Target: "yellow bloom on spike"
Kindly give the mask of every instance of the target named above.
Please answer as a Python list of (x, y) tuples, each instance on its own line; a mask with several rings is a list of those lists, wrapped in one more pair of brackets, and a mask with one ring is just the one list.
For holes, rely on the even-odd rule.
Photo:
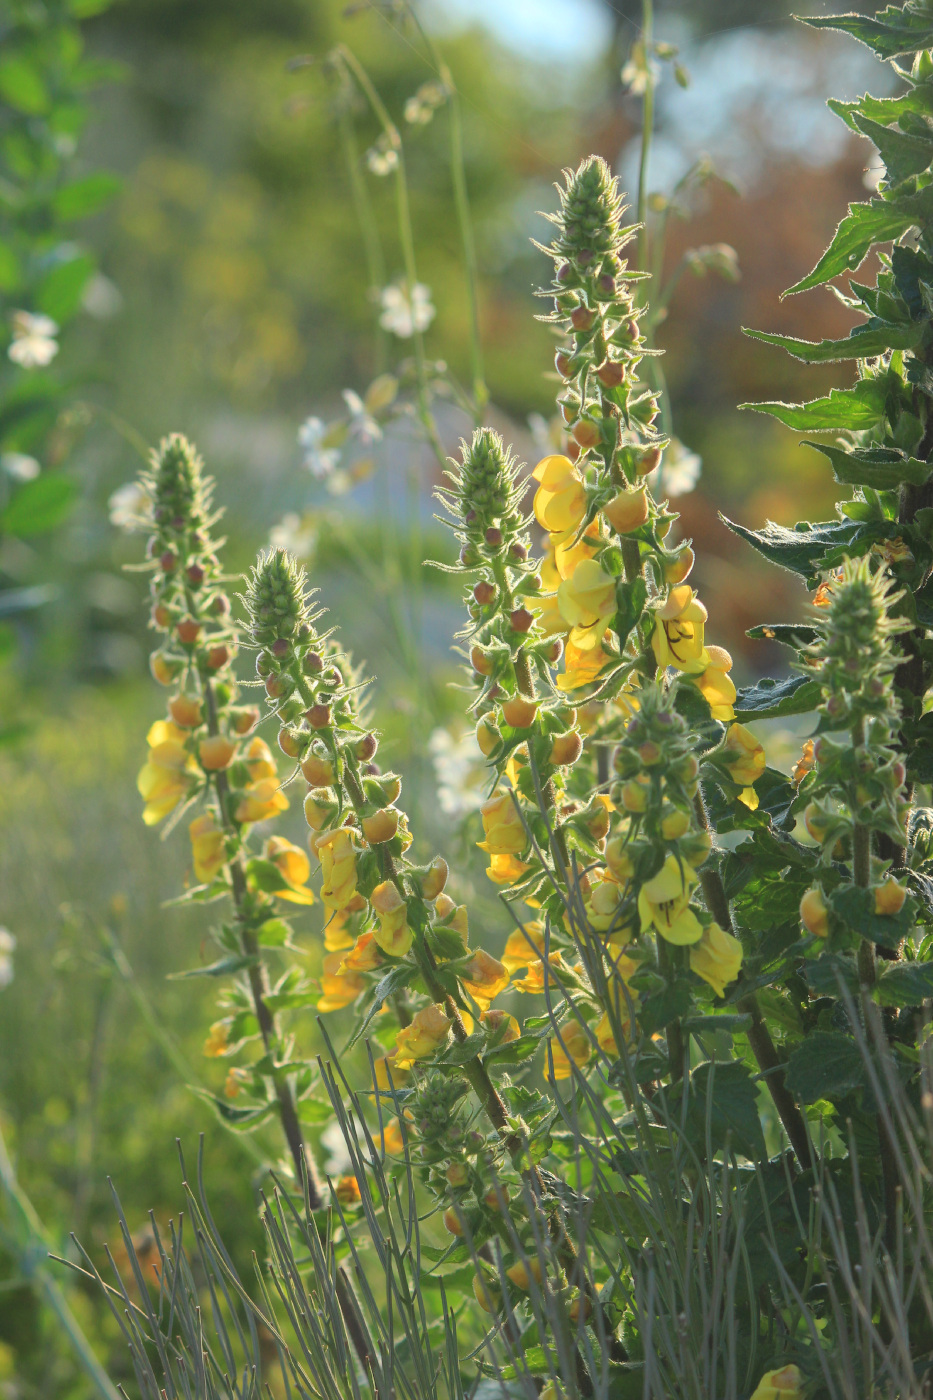
[(342, 826), (311, 837), (309, 843), (321, 862), (323, 878), (321, 898), (327, 908), (342, 909), (349, 903), (356, 890), (356, 851), (350, 830)]
[(574, 1020), (565, 1023), (561, 1028), (561, 1042), (555, 1037), (550, 1039), (554, 1075), (555, 1079), (562, 1080), (571, 1077), (571, 1063), (582, 1069), (589, 1062), (593, 1052), (592, 1042), (586, 1028)]
[(746, 727), (739, 723), (733, 723), (726, 733), (720, 754), (720, 758), (735, 783), (742, 787), (752, 786), (766, 769), (766, 755), (762, 744)]
[[(542, 994), (545, 988), (545, 972), (543, 958), (529, 964), (524, 978), (513, 982), (513, 989), (520, 992), (532, 994)], [(550, 954), (548, 960), (549, 971), (548, 976), (548, 986), (558, 985), (558, 980), (549, 969), (566, 970), (561, 951), (559, 950)]]
[(572, 628), (598, 628), (601, 636), (616, 611), (616, 579), (602, 568), (601, 564), (595, 559), (584, 559), (577, 564), (571, 577), (565, 579), (559, 586), (557, 595), (559, 609), (566, 623)]
[(323, 995), (317, 1002), (317, 1011), (323, 1013), (343, 1009), (359, 997), (367, 987), (366, 979), (362, 975), (345, 970), (344, 963), (347, 955), (343, 951), (328, 954), (323, 961), (320, 981)]
[(525, 874), (531, 866), (527, 863), (523, 862), (511, 854), (492, 854), (486, 872), (488, 878), (495, 883), (501, 885), (513, 884)]
[(586, 513), (586, 494), (583, 482), (569, 458), (559, 455), (552, 455), (542, 459), (532, 474), (540, 484), (534, 498), (533, 508), (536, 519), (543, 529), (559, 533), (574, 532), (582, 522)]
[(529, 842), (516, 801), (509, 789), (497, 789), (481, 808), (481, 814), (486, 841), (476, 844), (492, 855), (517, 855), (524, 850)]
[(725, 649), (717, 646), (710, 646), (705, 649), (708, 659), (706, 667), (701, 673), (692, 678), (709, 705), (712, 718), (725, 723), (734, 718), (734, 705), (737, 695), (735, 686), (728, 674), (733, 665), (732, 657)]
[(510, 976), (504, 964), (490, 955), (484, 949), (477, 949), (468, 965), (460, 975), (464, 987), (483, 1012), (488, 1009), (491, 1003), (509, 984)]
[(334, 911), (324, 926), (324, 947), (329, 952), (336, 952), (352, 947), (355, 940), (354, 935), (348, 930), (347, 925), (352, 915), (359, 912), (367, 906), (362, 896), (356, 893), (345, 908)]
[(189, 824), (189, 833), (191, 841), (194, 872), (198, 882), (205, 884), (210, 883), (224, 866), (226, 860), (224, 832), (217, 824), (214, 812), (209, 810), (204, 812)]
[(269, 820), (288, 808), (289, 803), (279, 786), (278, 777), (266, 777), (250, 783), (244, 792), (235, 810), (234, 816), (236, 821), (243, 824)]
[(583, 536), (575, 543), (562, 540), (561, 536), (550, 536), (550, 543), (553, 548), (553, 567), (558, 580), (551, 584), (545, 583), (546, 587), (557, 588), (561, 580), (566, 580), (572, 577), (577, 567), (582, 561), (592, 559), (596, 551), (595, 544), (601, 539), (599, 521), (595, 519), (586, 529)]
[(189, 793), (194, 776), (197, 772), (197, 764), (185, 747), (186, 734), (184, 730), (169, 721), (159, 720), (152, 725), (147, 735), (147, 742), (150, 750), (148, 760), (137, 775), (137, 787), (145, 802), (143, 820), (148, 825), (155, 825), (170, 813)]
[(388, 1055), (379, 1058), (374, 1061), (374, 1071), (377, 1088), (384, 1092), (389, 1093), (394, 1089), (400, 1089), (410, 1078), (410, 1069), (398, 1065), (395, 1051)]
[(777, 1370), (772, 1370), (763, 1375), (750, 1400), (803, 1400), (803, 1378), (799, 1369), (794, 1365), (789, 1365)]
[(259, 736), (255, 736), (249, 746), (246, 760), (250, 773), (251, 781), (256, 782), (265, 779), (278, 777), (277, 766), (271, 751), (266, 743)]
[(535, 616), (538, 627), (544, 636), (564, 636), (571, 630), (569, 624), (565, 620), (559, 606), (558, 599), (556, 594), (538, 595), (530, 602), (530, 607)]
[(704, 930), (701, 940), (690, 948), (689, 960), (691, 969), (712, 987), (719, 998), (724, 995), (726, 986), (735, 980), (738, 975), (743, 959), (742, 943), (714, 922)]
[(682, 671), (703, 672), (706, 668), (704, 633), (707, 612), (688, 583), (671, 589), (666, 601), (656, 612), (652, 644), (658, 665), (662, 669), (672, 666)]
[(273, 836), (266, 842), (264, 856), (275, 865), (288, 885), (287, 889), (276, 891), (276, 896), (280, 899), (298, 904), (308, 905), (314, 902), (315, 894), (306, 886), (311, 873), (311, 865), (308, 857), (302, 849), (281, 836)]
[[(608, 1012), (604, 1012), (594, 1029), (597, 1042), (601, 1050), (611, 1058), (620, 1058), (621, 1050), (613, 1029), (613, 1024)], [(627, 1008), (623, 1006), (621, 1014), (617, 1022), (626, 1040), (631, 1039), (632, 1020)]]
[(225, 1021), (219, 1021), (210, 1026), (209, 1033), (203, 1047), (203, 1053), (209, 1057), (221, 1057), (229, 1050), (228, 1025)]
[(566, 644), (564, 656), (565, 671), (556, 678), (557, 688), (563, 692), (568, 692), (595, 682), (603, 669), (615, 659), (612, 654), (605, 651), (602, 644), (603, 638), (594, 630), (590, 633), (575, 631)]
[(371, 931), (366, 931), (359, 936), (351, 949), (343, 955), (342, 968), (349, 974), (361, 973), (372, 971), (382, 965), (382, 959), (380, 949), (374, 935)]
[(600, 932), (605, 932), (613, 923), (622, 900), (622, 890), (613, 878), (607, 874), (593, 884), (585, 906), (587, 915), (592, 928)]
[(660, 871), (642, 886), (638, 900), (639, 917), (644, 931), (654, 928), (667, 941), (676, 945), (686, 945), (698, 942), (702, 935), (702, 927), (689, 905), (692, 890), (699, 880), (695, 872), (689, 865), (681, 865), (674, 855), (669, 855)]
[(516, 1017), (502, 1010), (494, 1009), (482, 1012), (480, 1020), (490, 1037), (495, 1039), (497, 1044), (503, 1044), (518, 1039), (521, 1034), (521, 1028)]
[(401, 1029), (396, 1037), (396, 1059), (400, 1066), (406, 1068), (416, 1061), (432, 1056), (447, 1041), (452, 1021), (445, 1015), (442, 1007), (437, 1004), (430, 1004), (416, 1012), (410, 1025)]
[(395, 957), (404, 957), (412, 945), (413, 935), (407, 923), (408, 906), (393, 882), (387, 880), (376, 886), (369, 898), (379, 921), (374, 936), (380, 948), (386, 953)]
[(384, 1154), (399, 1155), (404, 1154), (404, 1139), (398, 1119), (394, 1119), (385, 1125), (381, 1137), (381, 1149)]
[(543, 924), (539, 921), (531, 921), (512, 931), (507, 940), (501, 961), (510, 975), (519, 970), (529, 967), (536, 962), (540, 962), (544, 952), (545, 932)]

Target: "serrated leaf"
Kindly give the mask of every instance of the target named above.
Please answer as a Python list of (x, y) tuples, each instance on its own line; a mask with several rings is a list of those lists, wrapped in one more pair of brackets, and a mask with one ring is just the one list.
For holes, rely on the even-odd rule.
[(850, 204), (846, 215), (838, 226), (829, 247), (809, 274), (785, 292), (784, 296), (795, 294), (823, 284), (842, 273), (856, 271), (875, 242), (888, 242), (898, 237), (915, 223), (913, 217), (881, 200), (873, 200), (869, 203)]
[(519, 1063), (532, 1058), (542, 1043), (542, 1036), (522, 1036), (493, 1048), (483, 1055), (484, 1063), (507, 1064)]
[(187, 980), (198, 977), (218, 977), (232, 974), (246, 967), (256, 964), (260, 960), (252, 955), (239, 954), (226, 957), (203, 967), (167, 974), (169, 980)]
[(290, 888), (287, 881), (278, 867), (274, 862), (258, 857), (254, 857), (248, 861), (246, 868), (246, 874), (249, 881), (259, 890), (265, 893), (273, 893)]
[(9, 503), (0, 515), (0, 531), (22, 538), (30, 538), (58, 527), (69, 515), (75, 500), (76, 488), (73, 479), (60, 474), (52, 473), (40, 475), (18, 487)]
[(213, 1107), (220, 1118), (230, 1126), (239, 1130), (249, 1130), (270, 1116), (275, 1110), (275, 1104), (263, 1104), (246, 1107), (240, 1107), (197, 1086), (190, 1086), (195, 1094)]
[(685, 1018), (682, 1024), (684, 1029), (692, 1033), (725, 1033), (732, 1035), (746, 1032), (752, 1024), (752, 1018), (750, 1014), (713, 1014), (692, 1016)]
[(834, 1032), (812, 1031), (792, 1055), (786, 1065), (785, 1078), (787, 1086), (799, 1101), (805, 1104), (814, 1103), (821, 1099), (835, 1100), (863, 1086), (867, 1074), (860, 1049), (852, 1038)]
[(872, 357), (890, 350), (914, 348), (922, 338), (924, 326), (913, 322), (905, 324), (882, 321), (872, 316), (865, 323), (855, 327), (848, 337), (838, 340), (807, 341), (793, 337), (743, 328), (743, 332), (751, 338), (778, 347), (807, 364), (816, 364)]
[(847, 883), (832, 891), (829, 902), (834, 912), (850, 930), (871, 941), (896, 950), (904, 938), (909, 935), (914, 926), (915, 902), (909, 895), (896, 915), (880, 915), (875, 912), (874, 890)]
[(933, 963), (901, 962), (880, 965), (874, 996), (883, 1005), (900, 1007), (909, 1006), (919, 1006), (923, 1001), (933, 998)]
[(829, 98), (826, 105), (854, 131), (858, 130), (853, 119), (854, 114), (858, 113), (872, 120), (885, 124), (896, 122), (903, 116), (911, 113), (923, 116), (933, 116), (933, 85), (921, 84), (896, 97), (878, 98), (867, 93), (852, 102)]
[(549, 1352), (542, 1346), (533, 1346), (522, 1349), (522, 1363), (520, 1367), (510, 1364), (503, 1366), (499, 1373), (504, 1380), (511, 1380), (527, 1374), (538, 1375), (550, 1374), (553, 1364), (553, 1360)]
[(884, 125), (856, 112), (852, 118), (858, 130), (875, 144), (884, 162), (889, 182), (897, 185), (903, 180), (926, 169), (933, 157), (933, 142), (927, 137)]
[(790, 404), (779, 402), (745, 403), (738, 407), (767, 414), (794, 430), (805, 432), (820, 431), (860, 431), (873, 429), (884, 415), (887, 387), (882, 377), (861, 379), (852, 389), (832, 389), (828, 396), (800, 404)]
[(692, 1073), (687, 1086), (679, 1086), (668, 1095), (675, 1104), (688, 1092), (687, 1132), (692, 1144), (700, 1155), (706, 1157), (707, 1141), (714, 1153), (728, 1147), (734, 1152), (754, 1160), (764, 1160), (767, 1154), (758, 1111), (756, 1086), (748, 1069), (740, 1060), (702, 1064)]
[(736, 717), (756, 719), (775, 718), (812, 712), (819, 702), (821, 694), (819, 682), (806, 676), (794, 676), (781, 680), (765, 677), (755, 685), (740, 689), (734, 705)]
[(805, 441), (802, 445), (812, 447), (830, 460), (836, 481), (845, 485), (868, 486), (876, 490), (894, 490), (904, 481), (918, 486), (925, 483), (933, 470), (933, 465), (913, 458), (906, 458), (896, 450), (878, 447), (852, 450), (817, 442)]
[(804, 17), (803, 22), (816, 29), (832, 29), (846, 33), (871, 49), (878, 57), (887, 60), (933, 46), (933, 20), (901, 5), (890, 5), (872, 17), (852, 13), (822, 17)]
[(685, 1015), (690, 1009), (693, 1003), (693, 990), (689, 982), (683, 978), (678, 978), (672, 983), (665, 986), (659, 991), (648, 996), (643, 1000), (638, 1014), (639, 1022), (646, 1034), (651, 1035), (662, 1029), (672, 1021)]
[(746, 631), (746, 636), (752, 639), (774, 641), (798, 651), (814, 642), (818, 635), (816, 628), (808, 624), (760, 624)]
[(804, 972), (808, 983), (815, 992), (822, 995), (839, 996), (840, 981), (853, 995), (857, 995), (859, 990), (859, 975), (854, 957), (837, 954), (824, 953), (820, 957), (807, 961), (804, 967)]
[(823, 558), (829, 550), (841, 547), (848, 549), (867, 531), (863, 523), (850, 520), (816, 523), (803, 522), (794, 530), (768, 521), (762, 530), (752, 530), (720, 515), (724, 524), (770, 561), (805, 578), (811, 577), (820, 571)]

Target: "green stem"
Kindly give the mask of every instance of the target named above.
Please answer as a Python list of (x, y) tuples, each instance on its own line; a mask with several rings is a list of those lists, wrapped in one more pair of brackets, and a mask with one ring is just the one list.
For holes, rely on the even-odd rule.
[[(43, 1225), (30, 1199), (18, 1181), (0, 1126), (0, 1186), (21, 1226), (25, 1238), (21, 1259), (16, 1261), (19, 1268), (35, 1287), (56, 1317), (82, 1368), (103, 1400), (121, 1400), (120, 1395), (104, 1371), (78, 1321), (72, 1312), (62, 1289), (51, 1275), (45, 1262), (49, 1252), (49, 1240)], [(36, 1259), (40, 1251), (44, 1258)]]

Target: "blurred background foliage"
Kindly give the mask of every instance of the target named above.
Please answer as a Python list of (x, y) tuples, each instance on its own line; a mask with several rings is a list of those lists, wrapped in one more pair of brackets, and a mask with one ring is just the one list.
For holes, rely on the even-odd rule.
[[(0, 582), (5, 590), (47, 590), (33, 607), (1, 619), (0, 718), (17, 740), (0, 748), (0, 922), (17, 940), (0, 993), (0, 1119), (22, 1183), (59, 1246), (76, 1227), (96, 1250), (113, 1227), (106, 1174), (114, 1174), (131, 1222), (173, 1214), (179, 1199), (175, 1135), (192, 1147), (204, 1130), (215, 1217), (243, 1269), (259, 1236), (251, 1208), (255, 1158), (184, 1085), (197, 1078), (217, 1089), (223, 1071), (199, 1054), (214, 995), (201, 981), (166, 981), (167, 974), (197, 963), (204, 924), (196, 913), (162, 907), (185, 879), (186, 842), (160, 843), (141, 826), (134, 783), (147, 727), (163, 703), (147, 676), (144, 577), (122, 570), (141, 550), (110, 523), (107, 499), (140, 468), (140, 448), (175, 429), (196, 439), (220, 485), (232, 568), (243, 569), (273, 530), (299, 545), (344, 638), (377, 678), (372, 702), (392, 755), (424, 805), (440, 771), (443, 811), (428, 826), (459, 858), (458, 889), (478, 921), (501, 919), (454, 821), (476, 798), (462, 755), (443, 730), (463, 709), (451, 639), (461, 611), (443, 576), (417, 565), (451, 548), (431, 517), (437, 466), (403, 421), (368, 455), (323, 484), (306, 470), (297, 431), (310, 414), (329, 420), (411, 347), (379, 326), (379, 290), (402, 273), (391, 180), (372, 173), (365, 156), (379, 132), (363, 104), (346, 105), (321, 59), (340, 41), (359, 55), (404, 137), (419, 271), (436, 309), (426, 347), (461, 383), (470, 381), (469, 322), (442, 107), (428, 124), (405, 122), (404, 105), (433, 74), (395, 6), (323, 0), (141, 0), (107, 8), (73, 3), (97, 78), (69, 180), (113, 171), (121, 190), (101, 212), (83, 212), (48, 245), (89, 260), (74, 318), (51, 369), (54, 413), (4, 445), (66, 479), (71, 513), (53, 530), (0, 533)], [(780, 303), (779, 294), (817, 261), (845, 201), (864, 197), (872, 152), (825, 112), (824, 93), (853, 96), (867, 85), (871, 63), (854, 46), (789, 25), (787, 5), (746, 0), (660, 0), (656, 36), (677, 45), (690, 84), (682, 88), (664, 65), (650, 178), (655, 218), (690, 163), (706, 152), (715, 172), (670, 219), (665, 275), (686, 266), (659, 332), (677, 434), (704, 463), (697, 490), (681, 499), (684, 532), (699, 540), (696, 583), (744, 680), (782, 661), (743, 634), (753, 621), (799, 617), (803, 591), (762, 571), (718, 521), (718, 511), (750, 523), (827, 515), (834, 494), (823, 465), (774, 422), (736, 409), (755, 398), (810, 399), (846, 377), (846, 368), (807, 369), (740, 336), (742, 324), (817, 338), (846, 332), (846, 309), (819, 292)], [(634, 185), (641, 107), (621, 73), (638, 38), (639, 0), (538, 0), (538, 4), (435, 0), (422, 11), (462, 94), (466, 173), (476, 233), (489, 416), (532, 464), (553, 406), (550, 331), (534, 319), (544, 260), (534, 249), (560, 168), (597, 151)], [(87, 1395), (85, 1381), (0, 1230), (0, 1396)], [(725, 242), (737, 250), (741, 281), (694, 275), (689, 250)], [(115, 1337), (94, 1296), (70, 1290), (81, 1321), (120, 1375)], [(43, 309), (35, 282), (0, 287), (5, 312)], [(452, 400), (437, 415), (447, 451), (470, 421)], [(360, 228), (352, 177), (371, 206), (372, 222)], [(348, 170), (340, 113), (357, 152)], [(129, 962), (114, 961), (115, 937)]]

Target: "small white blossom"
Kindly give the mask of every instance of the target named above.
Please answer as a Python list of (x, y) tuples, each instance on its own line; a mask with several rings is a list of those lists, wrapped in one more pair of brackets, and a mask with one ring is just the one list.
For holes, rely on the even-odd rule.
[(120, 487), (111, 494), (108, 501), (109, 516), (112, 524), (117, 528), (129, 533), (141, 528), (145, 528), (150, 524), (151, 498), (141, 483), (137, 481), (131, 481)]
[(309, 517), (300, 517), (297, 513), (288, 512), (270, 529), (269, 544), (273, 550), (284, 549), (302, 561), (311, 558), (317, 545), (318, 533)]
[(16, 945), (16, 939), (6, 928), (0, 927), (0, 989), (4, 988), (12, 982), (14, 974), (13, 955)]
[(46, 315), (18, 311), (13, 314), (13, 340), (8, 350), (8, 358), (25, 368), (46, 367), (58, 352), (59, 347), (55, 338), (59, 330), (57, 323)]
[(382, 438), (382, 430), (379, 424), (367, 410), (365, 403), (353, 389), (343, 389), (342, 394), (350, 415), (349, 428), (349, 435), (363, 444), (371, 444)]
[(16, 452), (5, 452), (0, 455), (0, 469), (12, 479), (21, 482), (25, 482), (35, 479), (40, 473), (40, 464), (36, 458), (28, 455)]
[(702, 468), (702, 460), (699, 455), (689, 450), (678, 439), (673, 438), (666, 450), (660, 472), (658, 495), (671, 498), (687, 494), (694, 489), (700, 476)]
[(457, 738), (443, 727), (438, 727), (430, 734), (428, 748), (434, 770), (439, 804), (444, 813), (458, 819), (480, 808), (487, 795), (485, 791), (486, 767), (482, 760), (473, 734), (469, 730)]
[(379, 176), (385, 176), (396, 170), (399, 164), (399, 157), (395, 143), (384, 133), (367, 151), (365, 157), (368, 168), (372, 174)]
[(405, 120), (410, 124), (427, 125), (432, 120), (434, 113), (445, 101), (448, 94), (445, 86), (435, 81), (428, 81), (421, 86), (414, 95), (406, 101), (404, 109)]
[(340, 454), (339, 449), (328, 443), (329, 430), (320, 418), (311, 415), (304, 423), (298, 432), (298, 441), (303, 451), (305, 465), (317, 479), (325, 479), (331, 474), (339, 462)]
[(407, 338), (427, 328), (436, 315), (436, 310), (432, 303), (430, 289), (424, 284), (416, 282), (410, 292), (406, 282), (396, 282), (382, 289), (380, 296), (382, 311), (379, 325), (401, 338)]

